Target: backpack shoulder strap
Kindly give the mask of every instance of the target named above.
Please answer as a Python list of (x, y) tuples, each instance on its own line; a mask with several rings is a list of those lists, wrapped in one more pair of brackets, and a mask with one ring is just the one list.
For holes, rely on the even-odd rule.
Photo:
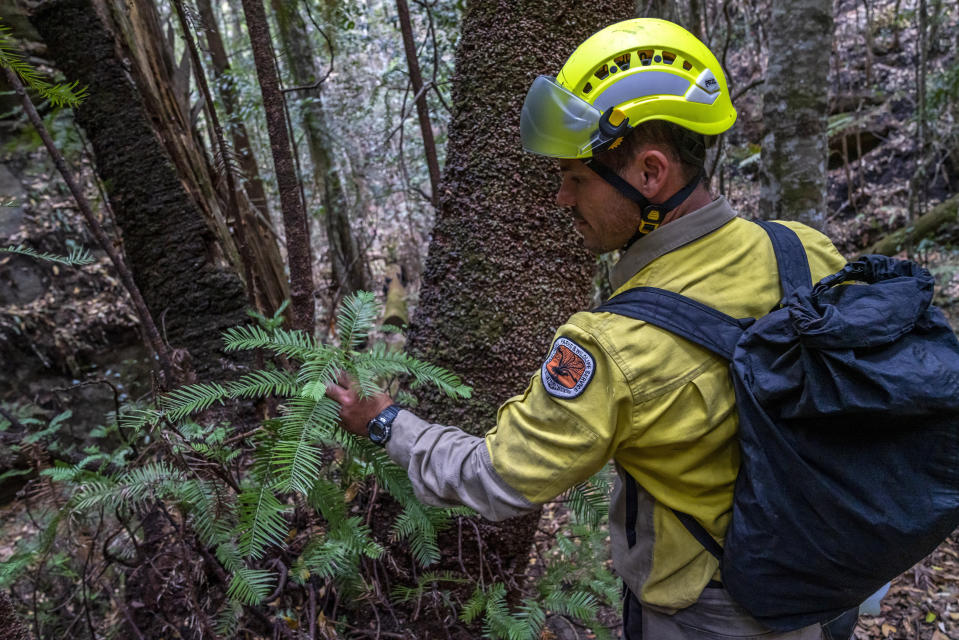
[(597, 312), (610, 312), (650, 323), (689, 340), (728, 360), (732, 359), (735, 346), (743, 332), (754, 320), (750, 318), (738, 320), (703, 304), (676, 293), (652, 287), (637, 287), (618, 294), (592, 311)]
[(802, 287), (808, 287), (812, 285), (811, 275), (806, 252), (797, 234), (787, 226), (769, 221), (756, 220), (755, 222), (765, 230), (772, 243), (778, 267), (783, 298), (787, 298), (795, 290)]

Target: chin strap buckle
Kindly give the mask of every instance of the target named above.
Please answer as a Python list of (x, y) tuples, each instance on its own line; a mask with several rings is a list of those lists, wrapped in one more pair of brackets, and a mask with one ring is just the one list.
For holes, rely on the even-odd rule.
[(638, 228), (638, 233), (645, 235), (657, 229), (662, 223), (664, 217), (662, 211), (659, 206), (650, 206), (644, 208), (641, 215), (641, 222)]

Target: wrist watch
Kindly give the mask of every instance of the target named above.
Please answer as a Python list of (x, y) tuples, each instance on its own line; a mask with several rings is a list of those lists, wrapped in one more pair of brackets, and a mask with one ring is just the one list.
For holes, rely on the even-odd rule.
[(368, 423), (367, 427), (370, 440), (374, 443), (384, 447), (391, 437), (393, 421), (401, 409), (399, 405), (393, 404), (385, 409)]

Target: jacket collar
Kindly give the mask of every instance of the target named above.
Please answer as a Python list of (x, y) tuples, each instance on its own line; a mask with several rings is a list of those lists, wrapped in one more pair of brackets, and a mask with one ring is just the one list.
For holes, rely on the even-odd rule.
[(734, 219), (737, 215), (724, 197), (720, 196), (709, 204), (660, 227), (632, 244), (622, 255), (610, 274), (610, 284), (614, 292), (627, 283), (630, 278), (656, 259), (670, 252), (710, 233)]

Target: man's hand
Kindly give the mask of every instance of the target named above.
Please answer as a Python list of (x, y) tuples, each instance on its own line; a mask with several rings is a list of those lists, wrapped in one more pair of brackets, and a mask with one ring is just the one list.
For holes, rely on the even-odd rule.
[(368, 422), (393, 403), (392, 399), (386, 392), (365, 398), (361, 398), (353, 386), (351, 381), (345, 374), (341, 374), (338, 380), (339, 384), (332, 384), (327, 387), (326, 395), (341, 405), (340, 415), (342, 427), (355, 435), (366, 436)]

